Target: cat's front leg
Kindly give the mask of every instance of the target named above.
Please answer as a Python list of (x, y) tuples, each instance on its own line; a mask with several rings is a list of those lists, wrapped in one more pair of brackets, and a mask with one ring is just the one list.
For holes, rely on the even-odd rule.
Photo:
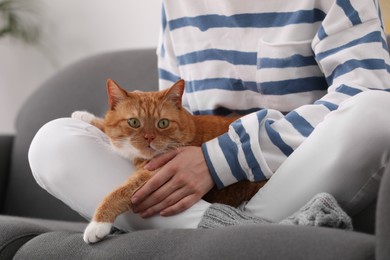
[(139, 170), (132, 176), (122, 185), (106, 196), (99, 206), (96, 210), (92, 220), (87, 227), (84, 232), (84, 241), (87, 243), (95, 243), (101, 240), (109, 234), (114, 221), (121, 214), (127, 211), (131, 208), (131, 198), (135, 191), (139, 189), (145, 182), (151, 178), (152, 172), (141, 169)]

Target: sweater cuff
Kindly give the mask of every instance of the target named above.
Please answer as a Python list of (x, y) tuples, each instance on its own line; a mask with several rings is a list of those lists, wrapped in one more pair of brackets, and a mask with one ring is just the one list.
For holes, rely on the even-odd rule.
[(241, 166), (238, 157), (238, 148), (236, 143), (229, 137), (228, 132), (223, 135), (218, 137), (207, 142), (202, 145), (202, 150), (210, 172), (216, 186), (220, 189), (242, 180), (246, 179), (246, 175)]

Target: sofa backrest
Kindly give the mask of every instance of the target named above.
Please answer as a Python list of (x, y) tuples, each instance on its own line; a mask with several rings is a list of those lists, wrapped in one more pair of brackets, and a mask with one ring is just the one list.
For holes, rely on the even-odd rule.
[(3, 213), (12, 215), (67, 220), (81, 220), (82, 218), (38, 186), (32, 176), (27, 157), (28, 149), (33, 137), (40, 127), (52, 119), (63, 117), (69, 117), (74, 110), (86, 110), (101, 116), (107, 108), (106, 81), (110, 77), (127, 89), (141, 89), (146, 91), (157, 90), (158, 83), (157, 70), (157, 58), (154, 50), (150, 49), (112, 52), (85, 59), (69, 66), (61, 70), (43, 84), (24, 104), (18, 115), (16, 122), (16, 135), (13, 146), (11, 166)]

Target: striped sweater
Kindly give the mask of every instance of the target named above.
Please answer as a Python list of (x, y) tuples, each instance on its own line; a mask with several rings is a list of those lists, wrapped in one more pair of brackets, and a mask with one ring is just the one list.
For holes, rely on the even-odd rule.
[(196, 0), (163, 0), (161, 37), (158, 50), (159, 82), (161, 90), (181, 78), (187, 82), (183, 101), (184, 105), (195, 114), (216, 114), (225, 115), (236, 113), (247, 115), (231, 125), (227, 133), (203, 145), (203, 151), (215, 184), (221, 188), (244, 179), (255, 181), (268, 179), (291, 153), (305, 140), (328, 113), (337, 109), (340, 103), (360, 92), (375, 89), (385, 90), (390, 87), (390, 61), (377, 0), (257, 0), (228, 0), (224, 1)]

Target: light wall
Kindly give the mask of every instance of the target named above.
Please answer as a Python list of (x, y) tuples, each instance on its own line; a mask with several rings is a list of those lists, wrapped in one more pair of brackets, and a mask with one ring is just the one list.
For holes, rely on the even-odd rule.
[(41, 20), (44, 33), (43, 40), (44, 45), (37, 49), (7, 38), (0, 38), (0, 133), (15, 133), (14, 123), (18, 110), (27, 97), (43, 82), (60, 68), (87, 56), (112, 50), (152, 47), (156, 47), (157, 45), (160, 22), (160, 11), (161, 1), (151, 0), (136, 1), (132, 0), (82, 0), (68, 0), (64, 1), (40, 0)]

